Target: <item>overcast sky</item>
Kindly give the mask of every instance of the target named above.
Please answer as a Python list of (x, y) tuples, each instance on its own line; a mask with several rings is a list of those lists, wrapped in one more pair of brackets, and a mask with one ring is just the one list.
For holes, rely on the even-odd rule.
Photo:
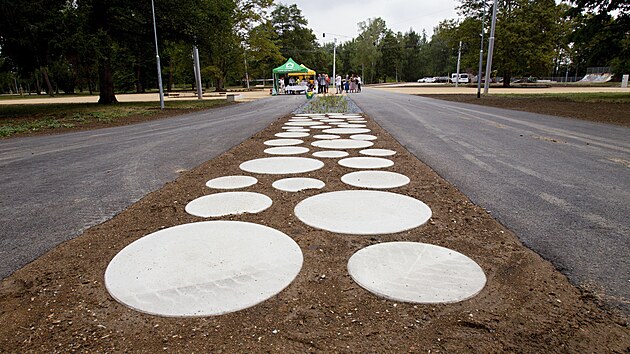
[(346, 41), (358, 35), (358, 28), (357, 23), (372, 18), (381, 17), (386, 21), (387, 27), (396, 32), (407, 32), (411, 27), (420, 34), (424, 28), (430, 37), (433, 28), (443, 19), (458, 18), (455, 8), (460, 2), (456, 0), (293, 0), (277, 0), (277, 3), (288, 4), (296, 4), (302, 11), (303, 16), (308, 20), (308, 25), (315, 33), (320, 43), (328, 42), (328, 35), (322, 41), (322, 32), (337, 34), (338, 41)]

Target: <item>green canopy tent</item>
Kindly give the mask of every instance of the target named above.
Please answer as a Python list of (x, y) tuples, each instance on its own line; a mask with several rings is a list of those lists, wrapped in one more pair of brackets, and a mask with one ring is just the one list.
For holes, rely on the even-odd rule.
[(277, 83), (277, 78), (278, 74), (301, 73), (308, 73), (309, 69), (298, 64), (290, 57), (284, 64), (274, 69), (273, 70), (273, 95), (277, 94), (278, 90)]

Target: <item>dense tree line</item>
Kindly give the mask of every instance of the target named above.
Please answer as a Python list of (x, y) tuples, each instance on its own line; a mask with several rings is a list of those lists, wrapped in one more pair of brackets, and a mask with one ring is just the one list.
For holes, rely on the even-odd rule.
[[(0, 93), (23, 91), (51, 94), (99, 91), (101, 103), (116, 102), (115, 92), (143, 92), (157, 87), (157, 77), (151, 1), (132, 2), (117, 0), (0, 0)], [(274, 4), (273, 0), (155, 0), (156, 20), (164, 84), (167, 91), (182, 86), (195, 88), (191, 48), (196, 45), (200, 50), (203, 85), (221, 90), (226, 86), (243, 84), (246, 71), (250, 79), (268, 79), (272, 69), (290, 57), (320, 72), (332, 73), (333, 47), (332, 39), (321, 46), (297, 5)], [(512, 77), (547, 77), (570, 71), (574, 75), (583, 74), (588, 66), (613, 66), (617, 73), (630, 73), (630, 6), (627, 2), (611, 0), (575, 0), (559, 4), (552, 0), (499, 0), (493, 74), (502, 77), (506, 86)], [(337, 73), (358, 74), (368, 83), (387, 81), (413, 81), (424, 76), (443, 76), (455, 70), (458, 44), (462, 40), (462, 71), (476, 74), (481, 31), (489, 32), (492, 0), (460, 0), (460, 20), (444, 20), (435, 27), (431, 38), (423, 31), (393, 32), (382, 18), (372, 18), (358, 23), (360, 34), (355, 38), (337, 44)]]

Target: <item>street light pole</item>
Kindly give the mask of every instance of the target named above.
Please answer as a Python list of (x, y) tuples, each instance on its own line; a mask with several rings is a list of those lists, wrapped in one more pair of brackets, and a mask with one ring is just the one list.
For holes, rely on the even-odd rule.
[(158, 48), (158, 43), (156, 25), (155, 15), (154, 0), (151, 0), (153, 20), (155, 43), (156, 57), (157, 65), (158, 83), (159, 89), (160, 107), (163, 111), (164, 108), (164, 98), (162, 81), (161, 72), (161, 66)]
[(335, 36), (333, 44), (333, 75), (332, 77), (333, 85), (336, 93), (337, 88), (336, 83), (336, 42), (337, 40)]
[(480, 51), (479, 58), (479, 62), (477, 80), (477, 98), (481, 98), (481, 78), (482, 74), (483, 56), (484, 41), (484, 37), (485, 27), (484, 29), (485, 21), (485, 10), (482, 17), (481, 37)]
[(459, 41), (458, 59), (457, 62), (457, 73), (455, 87), (457, 88), (458, 86), (460, 74), (460, 67), (461, 55), (462, 41)]
[(493, 8), (493, 12), (491, 26), (491, 31), (489, 41), (488, 57), (486, 67), (485, 79), (484, 90), (484, 94), (487, 94), (489, 89), (489, 83), (492, 64), (493, 53), (495, 36), (495, 31), (496, 23), (498, 0), (494, 0)]

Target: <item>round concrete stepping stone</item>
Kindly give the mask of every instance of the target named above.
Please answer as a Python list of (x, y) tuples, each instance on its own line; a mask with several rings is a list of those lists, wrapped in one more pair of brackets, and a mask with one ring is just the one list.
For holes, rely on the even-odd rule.
[(163, 316), (176, 317), (211, 316), (233, 312), (253, 306), (266, 300), (279, 293), (293, 281), (302, 267), (303, 255), (298, 245), (287, 235), (277, 230), (261, 225), (236, 221), (206, 221), (175, 226), (148, 235), (128, 245), (112, 259), (105, 272), (105, 286), (113, 298), (132, 309), (145, 313)]
[(355, 134), (357, 135), (352, 135), (349, 137), (350, 139), (361, 140), (376, 140), (377, 138), (376, 136), (368, 134)]
[(276, 133), (275, 135), (276, 137), (285, 138), (296, 138), (307, 137), (311, 134), (304, 132), (294, 132), (290, 131), (292, 132), (286, 132)]
[(346, 174), (341, 177), (342, 182), (352, 186), (364, 188), (383, 189), (400, 187), (409, 183), (410, 179), (406, 176), (398, 173), (386, 171), (359, 171)]
[(374, 156), (391, 156), (396, 154), (396, 152), (392, 150), (386, 149), (365, 149), (358, 152), (363, 155)]
[(192, 215), (202, 217), (217, 217), (229, 215), (236, 215), (246, 213), (257, 213), (265, 210), (272, 205), (272, 200), (264, 194), (249, 192), (226, 192), (203, 196), (194, 200), (187, 204), (185, 208), (186, 212)]
[(313, 138), (318, 139), (324, 140), (339, 139), (340, 137), (339, 135), (325, 134), (321, 134), (319, 135), (314, 135)]
[(307, 128), (288, 127), (283, 127), (282, 129), (284, 129), (288, 132), (308, 132), (311, 130)]
[(353, 280), (362, 287), (378, 296), (397, 301), (416, 303), (453, 303), (468, 299), (476, 295), (485, 287), (486, 277), (481, 267), (469, 257), (450, 249), (425, 243), (405, 242), (388, 242), (373, 245), (360, 250), (349, 259), (348, 270)]
[(291, 192), (296, 192), (308, 189), (320, 189), (324, 187), (325, 183), (317, 179), (311, 178), (287, 178), (279, 180), (272, 183), (272, 187), (273, 187), (279, 190)]
[(273, 155), (293, 155), (302, 154), (307, 152), (311, 149), (305, 147), (287, 146), (282, 146), (280, 147), (275, 147), (269, 148), (264, 150), (264, 154), (265, 153)]
[(384, 168), (389, 167), (394, 165), (393, 161), (384, 158), (374, 157), (351, 157), (337, 161), (342, 166), (351, 168), (362, 169), (373, 169)]
[(263, 143), (264, 144), (268, 146), (283, 146), (298, 145), (303, 143), (303, 140), (297, 139), (275, 139), (271, 140), (268, 140)]
[(315, 129), (329, 129), (333, 127), (329, 125), (318, 125), (316, 126), (310, 126), (310, 128)]
[(328, 231), (346, 234), (371, 235), (395, 233), (415, 228), (422, 225), (428, 221), (432, 214), (431, 210), (427, 205), (416, 199), (404, 195), (381, 191), (363, 190), (346, 190), (319, 194), (308, 198), (297, 204), (294, 210), (295, 216), (307, 225)]
[(364, 128), (367, 126), (364, 124), (352, 124), (349, 123), (345, 124), (337, 125), (337, 128)]
[(331, 128), (333, 129), (329, 129), (323, 130), (323, 133), (332, 134), (359, 134), (368, 133), (372, 130), (365, 128)]
[(315, 159), (302, 157), (270, 157), (251, 160), (242, 163), (239, 167), (240, 169), (250, 173), (269, 174), (292, 174), (310, 172), (321, 168), (325, 165), (323, 162)]
[(319, 140), (311, 143), (311, 145), (322, 148), (333, 149), (350, 149), (365, 148), (373, 145), (373, 143), (369, 141), (358, 140), (348, 139), (334, 139), (332, 140)]
[(332, 119), (322, 119), (321, 122), (328, 123), (340, 122), (345, 123), (345, 120), (343, 119), (334, 119), (330, 118)]
[(293, 117), (288, 120), (290, 121), (312, 121), (312, 119), (307, 117)]
[(330, 151), (320, 151), (313, 153), (313, 156), (320, 158), (338, 158), (345, 157), (349, 155), (349, 153), (344, 151), (338, 151), (332, 150)]
[(318, 125), (322, 124), (318, 121), (306, 121), (302, 122), (286, 122), (285, 125), (288, 126), (305, 126)]
[(248, 187), (254, 185), (259, 181), (255, 178), (250, 176), (238, 176), (226, 176), (215, 178), (206, 182), (206, 186), (210, 188), (219, 189), (235, 189)]
[(346, 125), (349, 123), (345, 122), (331, 122), (326, 124), (332, 125), (336, 127), (343, 126), (341, 125)]

